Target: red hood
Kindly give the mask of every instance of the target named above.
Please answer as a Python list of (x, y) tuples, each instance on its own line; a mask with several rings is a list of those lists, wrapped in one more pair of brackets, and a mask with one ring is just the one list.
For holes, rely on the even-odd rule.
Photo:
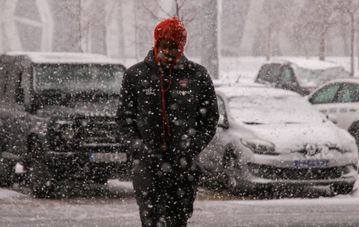
[(187, 38), (187, 33), (185, 28), (182, 22), (178, 19), (174, 17), (172, 18), (159, 22), (154, 31), (154, 53), (156, 61), (157, 63), (157, 49), (158, 43), (160, 39), (166, 39), (176, 43), (177, 44), (180, 51), (177, 57), (178, 60), (183, 54)]

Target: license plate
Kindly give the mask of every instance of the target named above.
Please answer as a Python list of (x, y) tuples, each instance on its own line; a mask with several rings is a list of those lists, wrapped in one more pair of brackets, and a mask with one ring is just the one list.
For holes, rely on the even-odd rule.
[(102, 162), (126, 162), (127, 160), (127, 154), (125, 153), (92, 153), (90, 156), (90, 161), (93, 162), (101, 163)]
[(293, 161), (293, 166), (296, 168), (320, 168), (327, 167), (329, 163), (329, 160), (319, 159), (311, 159), (307, 160), (297, 160)]

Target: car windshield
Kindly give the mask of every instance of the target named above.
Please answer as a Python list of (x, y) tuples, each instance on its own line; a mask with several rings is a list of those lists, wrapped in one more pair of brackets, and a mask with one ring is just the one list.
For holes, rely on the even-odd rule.
[(312, 70), (299, 67), (296, 67), (295, 69), (298, 80), (302, 87), (317, 87), (326, 82), (333, 79), (338, 78), (344, 78), (349, 77), (347, 73), (343, 71), (343, 69), (339, 67), (335, 67), (326, 69), (316, 70)]
[(95, 90), (107, 93), (119, 93), (124, 71), (122, 67), (118, 65), (107, 65), (85, 64), (78, 65), (68, 64), (42, 64), (34, 66), (34, 80), (35, 90), (39, 92), (53, 89), (60, 90), (65, 92), (72, 93)]
[(296, 96), (275, 95), (271, 96), (267, 94), (259, 95), (260, 94), (250, 95), (236, 96), (229, 98), (229, 105), (232, 114), (235, 118), (237, 120), (247, 124), (278, 124), (282, 123), (286, 124), (295, 123), (309, 123), (322, 122), (323, 118), (320, 113), (313, 109), (313, 107), (305, 100), (302, 97)]

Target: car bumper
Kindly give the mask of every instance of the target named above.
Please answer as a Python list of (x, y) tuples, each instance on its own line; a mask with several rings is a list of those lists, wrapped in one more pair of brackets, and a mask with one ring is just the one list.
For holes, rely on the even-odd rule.
[[(289, 186), (293, 186), (297, 187), (304, 186), (316, 186), (336, 184), (353, 184), (358, 178), (357, 167), (353, 165), (350, 165), (338, 167), (334, 167), (323, 169), (288, 169), (278, 168), (278, 172), (272, 170), (277, 168), (265, 166), (256, 165), (254, 166), (249, 166), (246, 170), (242, 170), (236, 179), (237, 188), (242, 189), (250, 190), (261, 187), (272, 186), (276, 187)], [(271, 171), (265, 171), (269, 169)]]
[(344, 153), (333, 151), (327, 154), (321, 153), (315, 156), (305, 156), (297, 152), (295, 153), (283, 154), (278, 156), (270, 155), (258, 155), (256, 154), (249, 156), (246, 162), (239, 163), (242, 168), (238, 171), (239, 181), (246, 181), (248, 184), (257, 185), (327, 185), (335, 183), (353, 183), (357, 180), (358, 176), (357, 156), (350, 152)]
[(112, 152), (103, 152), (99, 153), (79, 151), (71, 152), (63, 152), (47, 151), (44, 155), (45, 161), (49, 167), (54, 177), (62, 178), (85, 179), (92, 179), (101, 177), (110, 178), (116, 178), (126, 176), (128, 175), (130, 171), (131, 161), (129, 157), (126, 153)]

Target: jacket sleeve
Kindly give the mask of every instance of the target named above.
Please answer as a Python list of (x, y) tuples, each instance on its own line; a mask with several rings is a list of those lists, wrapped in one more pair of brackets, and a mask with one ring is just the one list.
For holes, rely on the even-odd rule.
[(199, 107), (197, 111), (197, 128), (194, 140), (194, 144), (193, 144), (196, 156), (207, 146), (212, 139), (216, 132), (219, 116), (217, 102), (217, 100), (213, 83), (206, 69), (200, 82), (201, 85), (199, 97)]
[(124, 78), (122, 82), (121, 92), (120, 93), (119, 104), (117, 112), (118, 136), (118, 140), (123, 147), (128, 150), (131, 154), (135, 156), (137, 151), (142, 145), (137, 127), (136, 120), (137, 110), (138, 112), (137, 103), (137, 98), (136, 81), (135, 83), (136, 75), (129, 68), (125, 73)]

